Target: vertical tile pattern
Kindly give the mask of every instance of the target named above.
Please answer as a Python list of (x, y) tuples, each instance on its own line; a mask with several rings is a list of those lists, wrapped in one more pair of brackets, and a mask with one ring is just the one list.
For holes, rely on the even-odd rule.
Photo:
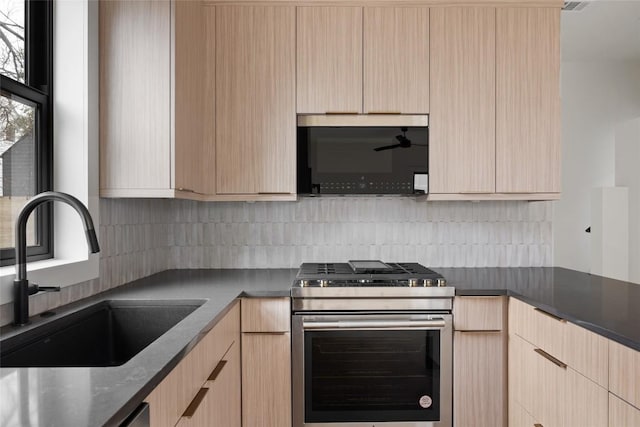
[[(161, 200), (101, 199), (100, 204), (100, 278), (65, 287), (58, 293), (43, 293), (30, 297), (30, 316), (168, 269), (179, 268), (295, 268), (303, 262), (341, 262), (351, 259), (379, 259), (389, 261), (417, 262), (434, 267), (505, 267), (550, 266), (552, 262), (552, 202), (444, 202), (422, 203), (406, 198), (390, 197), (330, 198), (304, 198), (297, 202), (206, 203), (178, 200)], [(12, 304), (5, 304), (0, 307), (0, 326), (12, 322)]]
[[(30, 297), (30, 315), (35, 315), (54, 308), (107, 290), (169, 268), (168, 221), (174, 218), (166, 200), (140, 200), (100, 199), (100, 210), (99, 242), (101, 247), (100, 258), (100, 278), (61, 288), (61, 292), (49, 293), (41, 293)], [(13, 305), (9, 303), (0, 306), (0, 326), (13, 322)]]
[(365, 197), (351, 198), (338, 197), (334, 198), (305, 198), (296, 203), (206, 203), (170, 201), (172, 220), (169, 230), (170, 268), (294, 268), (303, 262), (337, 262), (349, 259), (372, 258), (393, 261), (413, 261), (436, 267), (496, 267), (549, 266), (551, 262), (552, 202), (450, 202), (420, 203), (410, 199), (391, 197)]

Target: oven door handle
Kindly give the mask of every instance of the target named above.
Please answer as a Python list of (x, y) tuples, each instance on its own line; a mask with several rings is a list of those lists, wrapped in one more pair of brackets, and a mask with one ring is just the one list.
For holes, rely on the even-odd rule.
[(444, 319), (436, 319), (432, 320), (348, 320), (326, 321), (303, 321), (303, 330), (333, 330), (337, 329), (344, 330), (398, 330), (417, 329), (421, 330), (428, 329), (440, 329), (445, 328), (446, 324)]

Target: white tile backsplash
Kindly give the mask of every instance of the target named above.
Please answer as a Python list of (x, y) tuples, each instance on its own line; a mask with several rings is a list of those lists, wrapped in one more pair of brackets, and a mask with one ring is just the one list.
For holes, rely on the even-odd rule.
[(551, 259), (551, 202), (447, 202), (425, 203), (406, 198), (384, 197), (365, 197), (351, 198), (338, 197), (334, 198), (304, 198), (297, 202), (209, 203), (169, 201), (169, 209), (174, 221), (167, 241), (193, 250), (173, 250), (169, 261), (172, 268), (294, 268), (303, 262), (326, 262), (360, 258), (378, 258), (390, 261), (414, 261), (436, 267), (491, 267), (548, 266)]
[[(550, 266), (552, 261), (552, 202), (417, 202), (410, 198), (388, 197), (337, 197), (333, 198), (304, 198), (297, 202), (210, 203), (176, 200), (162, 200), (100, 199), (100, 241), (101, 247), (100, 278), (66, 287), (59, 293), (45, 293), (30, 297), (30, 311), (32, 315), (167, 269), (176, 268), (295, 268), (303, 262), (341, 262), (351, 259), (379, 259), (389, 261), (419, 262), (432, 267), (491, 267)], [(0, 326), (12, 321), (12, 304), (0, 305)]]

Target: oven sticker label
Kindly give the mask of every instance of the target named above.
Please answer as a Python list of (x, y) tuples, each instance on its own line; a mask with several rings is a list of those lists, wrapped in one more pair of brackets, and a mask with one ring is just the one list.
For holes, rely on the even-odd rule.
[(419, 400), (419, 405), (423, 408), (429, 408), (432, 404), (432, 399), (431, 397), (427, 395), (423, 395)]

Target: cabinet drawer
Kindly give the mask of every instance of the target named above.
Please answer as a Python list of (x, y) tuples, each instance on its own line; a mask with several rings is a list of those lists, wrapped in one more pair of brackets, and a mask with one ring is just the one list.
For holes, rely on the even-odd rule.
[(208, 380), (200, 390), (178, 422), (176, 427), (206, 427), (213, 426), (240, 427), (241, 423), (240, 365), (240, 342), (233, 344), (220, 362), (216, 366), (209, 376)]
[(538, 427), (541, 425), (519, 404), (515, 402), (511, 402), (509, 408), (509, 427)]
[(565, 321), (521, 301), (514, 298), (510, 298), (509, 303), (509, 333), (518, 335), (530, 343), (564, 362), (565, 362), (565, 337), (566, 321)]
[(242, 332), (290, 332), (290, 298), (286, 297), (280, 298), (242, 298)]
[(564, 426), (607, 426), (608, 395), (608, 391), (591, 380), (577, 372), (570, 367), (566, 368), (566, 393), (565, 397), (561, 396), (556, 397), (564, 402), (563, 406)]
[(608, 389), (608, 340), (605, 338), (586, 329), (567, 321), (565, 329), (565, 362), (573, 369), (603, 387)]
[(234, 342), (240, 342), (240, 305), (236, 302), (234, 306), (180, 362), (151, 393), (144, 401), (149, 402), (151, 427), (174, 427), (182, 415), (206, 381), (210, 374)]
[(636, 427), (640, 426), (640, 409), (637, 408), (631, 405), (609, 392), (609, 420), (608, 427)]
[(613, 341), (609, 341), (609, 391), (613, 393), (637, 408), (640, 408), (640, 352), (624, 346)]
[(536, 347), (517, 336), (511, 335), (509, 349), (514, 353), (509, 355), (510, 361), (510, 388), (511, 399), (518, 403), (539, 422), (545, 427), (562, 426), (563, 422), (564, 403), (563, 398), (566, 392), (566, 369), (558, 366), (547, 358), (536, 351)]
[(454, 301), (453, 310), (453, 315), (454, 329), (461, 331), (499, 331), (503, 329), (503, 322), (505, 306), (505, 298), (501, 297), (456, 297)]

